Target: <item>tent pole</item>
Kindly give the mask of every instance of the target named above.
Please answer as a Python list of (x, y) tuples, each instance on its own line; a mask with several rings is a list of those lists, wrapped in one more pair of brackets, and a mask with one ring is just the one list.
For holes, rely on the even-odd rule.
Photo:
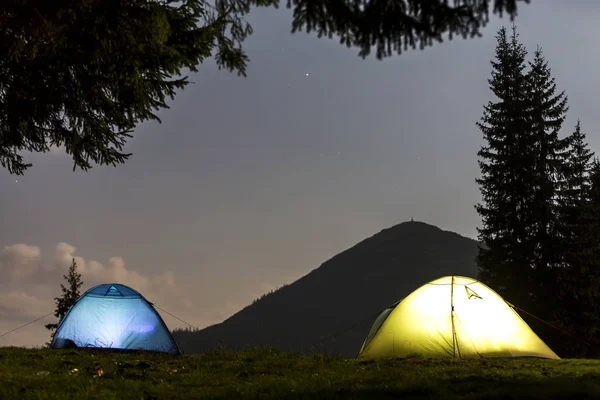
[(453, 304), (454, 280), (455, 282), (454, 276), (452, 276), (451, 283), (451, 315), (452, 333), (453, 355), (455, 359), (456, 357), (456, 335), (454, 319), (454, 302)]

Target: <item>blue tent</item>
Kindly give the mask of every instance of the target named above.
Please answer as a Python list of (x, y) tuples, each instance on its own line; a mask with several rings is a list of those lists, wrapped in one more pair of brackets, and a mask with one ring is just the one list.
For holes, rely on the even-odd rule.
[(65, 315), (58, 326), (51, 344), (51, 348), (87, 347), (121, 349), (126, 350), (148, 350), (179, 354), (179, 349), (167, 327), (162, 319), (151, 303), (146, 300), (140, 293), (127, 286), (119, 284), (103, 284), (94, 287), (82, 294)]

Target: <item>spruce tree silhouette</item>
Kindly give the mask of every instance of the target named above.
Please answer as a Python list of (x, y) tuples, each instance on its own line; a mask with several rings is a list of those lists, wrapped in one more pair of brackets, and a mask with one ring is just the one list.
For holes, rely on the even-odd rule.
[(62, 283), (61, 286), (62, 296), (55, 298), (56, 308), (54, 316), (59, 319), (57, 323), (46, 324), (45, 328), (51, 331), (51, 342), (58, 326), (72, 305), (76, 302), (80, 295), (80, 288), (84, 282), (81, 279), (81, 274), (77, 272), (77, 265), (74, 257), (70, 266), (67, 275), (63, 275), (63, 276), (67, 283), (67, 288)]

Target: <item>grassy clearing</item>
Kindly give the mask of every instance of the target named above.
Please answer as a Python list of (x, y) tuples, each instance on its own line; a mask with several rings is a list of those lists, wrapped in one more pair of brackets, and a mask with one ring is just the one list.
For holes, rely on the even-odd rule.
[(0, 353), (0, 399), (237, 399), (424, 399), (428, 398), (445, 399), (496, 399), (519, 398), (541, 399), (560, 398), (600, 398), (600, 360), (540, 360), (534, 359), (447, 361), (415, 358), (403, 360), (388, 360), (369, 362), (325, 356), (303, 356), (266, 349), (254, 349), (241, 352), (214, 352), (205, 354), (179, 357), (144, 353), (112, 353), (81, 350), (64, 350), (1, 348)]

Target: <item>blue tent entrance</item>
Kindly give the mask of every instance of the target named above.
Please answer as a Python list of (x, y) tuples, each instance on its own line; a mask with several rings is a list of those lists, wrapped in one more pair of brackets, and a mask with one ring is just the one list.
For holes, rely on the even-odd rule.
[(151, 303), (146, 300), (140, 293), (127, 286), (119, 284), (103, 284), (94, 287), (82, 294), (66, 314), (59, 325), (50, 346), (52, 348), (84, 347), (105, 348), (128, 350), (148, 350), (179, 354), (179, 349), (167, 327), (162, 319)]

